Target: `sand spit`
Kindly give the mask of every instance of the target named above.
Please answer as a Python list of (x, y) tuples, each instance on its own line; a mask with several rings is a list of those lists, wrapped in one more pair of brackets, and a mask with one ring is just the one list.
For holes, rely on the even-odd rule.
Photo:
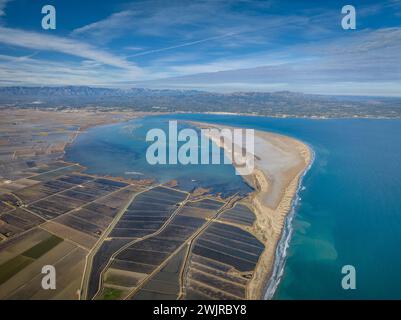
[[(283, 135), (260, 131), (255, 131), (254, 170), (252, 174), (242, 177), (257, 190), (251, 194), (249, 201), (254, 210), (257, 219), (252, 231), (265, 245), (265, 250), (261, 256), (247, 291), (248, 299), (263, 299), (266, 284), (272, 274), (276, 250), (282, 234), (286, 218), (291, 209), (293, 201), (295, 198), (300, 180), (312, 161), (312, 153), (308, 146), (300, 141)], [(209, 138), (221, 147), (225, 147), (219, 137), (209, 136)], [(191, 122), (197, 126), (203, 128), (218, 128), (209, 124)], [(218, 126), (219, 129), (231, 127)]]

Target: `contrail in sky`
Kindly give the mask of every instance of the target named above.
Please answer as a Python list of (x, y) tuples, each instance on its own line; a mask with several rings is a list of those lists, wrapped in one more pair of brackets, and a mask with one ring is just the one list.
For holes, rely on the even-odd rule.
[(140, 56), (161, 52), (173, 49), (189, 46), (205, 42), (228, 37), (238, 34), (239, 33), (228, 33), (223, 35), (211, 37), (195, 41), (185, 43), (178, 45), (163, 48), (151, 50), (146, 51), (131, 55), (128, 55), (127, 58), (135, 57)]

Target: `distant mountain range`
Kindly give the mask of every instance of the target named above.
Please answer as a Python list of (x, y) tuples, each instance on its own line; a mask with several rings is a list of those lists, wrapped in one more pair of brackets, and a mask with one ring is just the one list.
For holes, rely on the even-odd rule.
[(129, 89), (101, 88), (82, 86), (45, 87), (0, 87), (0, 107), (41, 108), (55, 108), (59, 109), (74, 108), (109, 109), (145, 111), (182, 112), (232, 112), (273, 116), (316, 117), (374, 117), (401, 118), (401, 98), (338, 96), (314, 95), (286, 91), (274, 92), (249, 92), (219, 93), (191, 90), (182, 90), (133, 88)]

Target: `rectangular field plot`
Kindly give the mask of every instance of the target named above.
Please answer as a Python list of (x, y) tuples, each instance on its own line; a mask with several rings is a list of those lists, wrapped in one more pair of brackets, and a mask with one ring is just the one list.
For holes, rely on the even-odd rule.
[(103, 287), (99, 296), (95, 299), (102, 300), (114, 300), (123, 298), (127, 293), (127, 290), (122, 290), (121, 288), (111, 287)]
[(133, 244), (118, 254), (115, 258), (111, 266), (115, 270), (123, 270), (140, 274), (145, 277), (152, 272), (176, 250), (182, 243), (182, 241), (173, 240), (171, 241), (167, 241), (163, 238), (153, 237)]
[(247, 226), (252, 226), (255, 221), (255, 214), (246, 206), (242, 204), (236, 204), (234, 208), (228, 210), (222, 213), (220, 217), (220, 220)]
[(197, 270), (193, 268), (189, 276), (192, 280), (201, 283), (206, 284), (211, 287), (219, 289), (219, 290), (238, 298), (244, 299), (246, 295), (246, 290), (244, 286), (220, 277), (201, 271)]
[(45, 182), (41, 184), (40, 185), (51, 190), (55, 190), (56, 192), (60, 192), (67, 189), (72, 188), (76, 185), (74, 184), (73, 184), (59, 180), (55, 179), (56, 180), (50, 180)]
[(147, 276), (145, 274), (129, 271), (118, 269), (109, 268), (105, 274), (105, 285), (109, 287), (114, 286), (122, 288), (123, 287), (128, 289), (132, 289)]
[(238, 256), (233, 256), (225, 252), (224, 253), (213, 249), (204, 247), (197, 244), (193, 249), (193, 253), (206, 257), (210, 259), (221, 261), (226, 264), (232, 265), (234, 268), (240, 272), (252, 271), (255, 266), (255, 263)]
[(225, 272), (220, 270), (216, 268), (211, 267), (209, 263), (204, 264), (200, 263), (192, 262), (191, 267), (192, 265), (192, 270), (194, 270), (202, 272), (206, 274), (238, 284), (245, 286), (247, 283), (247, 279), (244, 278), (239, 275), (229, 273), (229, 269)]
[(56, 196), (51, 197), (45, 199), (47, 200), (41, 200), (29, 206), (28, 205), (28, 209), (38, 215), (47, 220), (53, 219), (75, 208), (76, 204), (62, 197)]
[(94, 202), (93, 202), (84, 206), (83, 207), (83, 208), (97, 213), (112, 218), (115, 216), (118, 210), (116, 210), (116, 209), (103, 204), (97, 203), (96, 201)]
[(90, 182), (91, 181), (95, 179), (91, 176), (79, 174), (70, 174), (58, 178), (57, 180), (72, 184), (74, 185), (78, 185)]
[(254, 255), (259, 255), (260, 253), (263, 249), (263, 247), (256, 245), (246, 241), (241, 240), (237, 240), (225, 237), (220, 236), (208, 231), (206, 231), (203, 235), (203, 236), (199, 241), (209, 242), (210, 245), (217, 244), (221, 246), (229, 247), (237, 249), (248, 253)]
[(7, 213), (0, 215), (0, 226), (6, 227), (7, 225), (24, 231), (28, 230), (44, 222), (45, 220), (23, 209), (18, 208)]
[(165, 199), (173, 200), (175, 202), (183, 201), (186, 197), (187, 193), (181, 191), (175, 190), (172, 189), (159, 186), (152, 189), (145, 194), (154, 198)]
[(128, 248), (124, 250), (116, 256), (116, 259), (130, 261), (144, 264), (153, 265), (158, 265), (168, 256), (168, 252), (153, 251), (147, 250), (141, 250), (140, 245), (137, 246), (133, 245)]
[(140, 288), (130, 299), (135, 300), (147, 299), (152, 298), (153, 300), (176, 299), (179, 297), (180, 291), (180, 279), (181, 271), (185, 256), (188, 247), (185, 246), (171, 258), (163, 268)]
[(31, 179), (39, 181), (47, 181), (64, 175), (69, 173), (82, 171), (83, 169), (84, 168), (78, 165), (71, 165), (65, 167), (59, 168), (52, 171), (45, 172), (33, 177), (31, 177)]
[(71, 214), (69, 214), (60, 217), (54, 220), (54, 221), (58, 223), (69, 227), (85, 234), (88, 234), (92, 236), (98, 237), (101, 235), (103, 228), (95, 224)]
[(53, 221), (49, 221), (42, 225), (41, 226), (43, 229), (58, 235), (58, 236), (71, 241), (87, 249), (91, 249), (96, 242), (98, 238), (93, 235), (88, 234), (77, 230), (66, 225), (60, 224)]
[(112, 238), (141, 238), (157, 231), (157, 229), (138, 229), (118, 228), (114, 228), (111, 234)]
[(120, 189), (127, 186), (127, 184), (114, 181), (115, 180), (101, 179), (97, 179), (85, 184), (89, 187), (93, 189), (104, 190), (102, 191), (112, 192)]
[(210, 225), (206, 232), (219, 236), (242, 242), (256, 246), (261, 248), (264, 246), (252, 234), (240, 228), (222, 223), (215, 222)]
[(195, 208), (207, 209), (212, 210), (217, 210), (221, 207), (223, 203), (219, 201), (211, 199), (205, 199), (203, 200), (191, 202), (191, 206)]
[(75, 188), (65, 191), (61, 192), (59, 195), (63, 197), (70, 198), (71, 198), (77, 201), (82, 201), (82, 203), (85, 203), (94, 201), (97, 197), (96, 195), (85, 193), (79, 192), (80, 190), (80, 188)]
[(130, 191), (125, 189), (123, 190), (114, 192), (111, 194), (103, 197), (95, 201), (97, 204), (101, 204), (106, 205), (114, 209), (117, 209), (124, 205), (135, 192), (136, 191)]
[(208, 227), (195, 242), (191, 255), (190, 260), (188, 276), (186, 280), (186, 289), (185, 298), (188, 299), (200, 298), (205, 299), (246, 299), (246, 287), (260, 257), (264, 249), (264, 245), (251, 234), (238, 227), (217, 222), (213, 222)]
[(36, 259), (40, 257), (44, 254), (63, 241), (63, 239), (58, 237), (54, 235), (51, 235), (51, 236), (22, 253), (22, 257), (23, 256), (33, 259)]
[(0, 202), (0, 214), (3, 213), (8, 212), (14, 209), (12, 208), (14, 207), (12, 207), (1, 201)]
[(109, 191), (97, 188), (94, 187), (87, 184), (83, 184), (83, 185), (74, 186), (74, 187), (67, 191), (66, 192), (66, 193), (68, 197), (68, 192), (77, 192), (81, 194), (88, 195), (95, 198), (98, 198), (108, 194), (110, 192)]
[(101, 178), (100, 179), (96, 179), (95, 182), (104, 185), (114, 187), (118, 189), (128, 186), (128, 184), (123, 182), (113, 180), (109, 179)]
[(12, 259), (1, 265), (0, 266), (0, 285), (7, 281), (9, 279), (20, 271), (22, 270), (34, 260), (27, 257), (20, 255)]
[(71, 215), (76, 217), (80, 219), (86, 220), (87, 222), (92, 223), (102, 228), (102, 230), (106, 228), (112, 221), (112, 217), (98, 213), (95, 211), (88, 210), (83, 208), (77, 210), (72, 212)]
[(221, 252), (230, 256), (239, 257), (248, 261), (253, 262), (256, 264), (258, 260), (260, 252), (255, 253), (249, 252), (242, 250), (235, 246), (228, 246), (220, 244), (216, 242), (207, 240), (205, 238), (201, 238), (197, 240), (197, 245), (206, 249), (209, 249)]
[[(190, 295), (189, 299), (193, 299), (194, 295), (199, 296), (199, 299), (206, 300), (241, 300), (242, 298), (243, 297), (238, 297), (230, 294), (217, 288), (212, 287), (201, 282), (199, 282), (191, 278), (190, 279), (188, 283), (188, 291), (191, 292), (191, 297)], [(187, 299), (187, 296), (185, 295), (184, 299)]]
[(33, 202), (38, 201), (43, 198), (47, 197), (53, 194), (57, 193), (58, 189), (54, 189), (50, 187), (45, 186), (42, 184), (39, 184), (16, 191), (13, 193), (26, 204), (29, 204)]
[(50, 171), (64, 167), (69, 164), (61, 161), (56, 161), (54, 162), (49, 163), (45, 164), (41, 164), (40, 166), (30, 168), (29, 171), (33, 173), (37, 173), (38, 174)]
[(197, 201), (191, 201), (185, 204), (185, 205), (179, 214), (184, 216), (193, 217), (204, 219), (209, 219), (215, 216), (217, 211), (221, 208), (224, 203), (217, 201), (209, 199), (204, 199)]
[(183, 242), (192, 236), (198, 229), (199, 228), (193, 227), (186, 227), (170, 224), (158, 235), (161, 238), (165, 239), (165, 241), (169, 241), (171, 240), (178, 241), (176, 240)]
[(157, 266), (156, 265), (152, 265), (135, 262), (133, 262), (125, 260), (120, 260), (116, 259), (112, 262), (110, 267), (116, 269), (129, 271), (147, 274), (149, 274), (155, 270)]

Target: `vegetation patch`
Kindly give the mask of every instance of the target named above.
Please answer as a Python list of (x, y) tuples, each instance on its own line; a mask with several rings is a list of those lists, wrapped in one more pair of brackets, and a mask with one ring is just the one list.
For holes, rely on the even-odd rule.
[(121, 290), (116, 289), (112, 288), (108, 288), (106, 287), (103, 292), (103, 294), (101, 298), (103, 300), (115, 300), (119, 299), (122, 295), (123, 291)]
[(53, 248), (63, 241), (63, 239), (54, 235), (51, 235), (50, 237), (46, 239), (29, 249), (22, 253), (22, 256), (27, 257), (32, 259), (36, 259), (40, 257)]
[(2, 284), (23, 269), (32, 262), (34, 261), (33, 259), (20, 255), (19, 255), (0, 265), (0, 284)]

